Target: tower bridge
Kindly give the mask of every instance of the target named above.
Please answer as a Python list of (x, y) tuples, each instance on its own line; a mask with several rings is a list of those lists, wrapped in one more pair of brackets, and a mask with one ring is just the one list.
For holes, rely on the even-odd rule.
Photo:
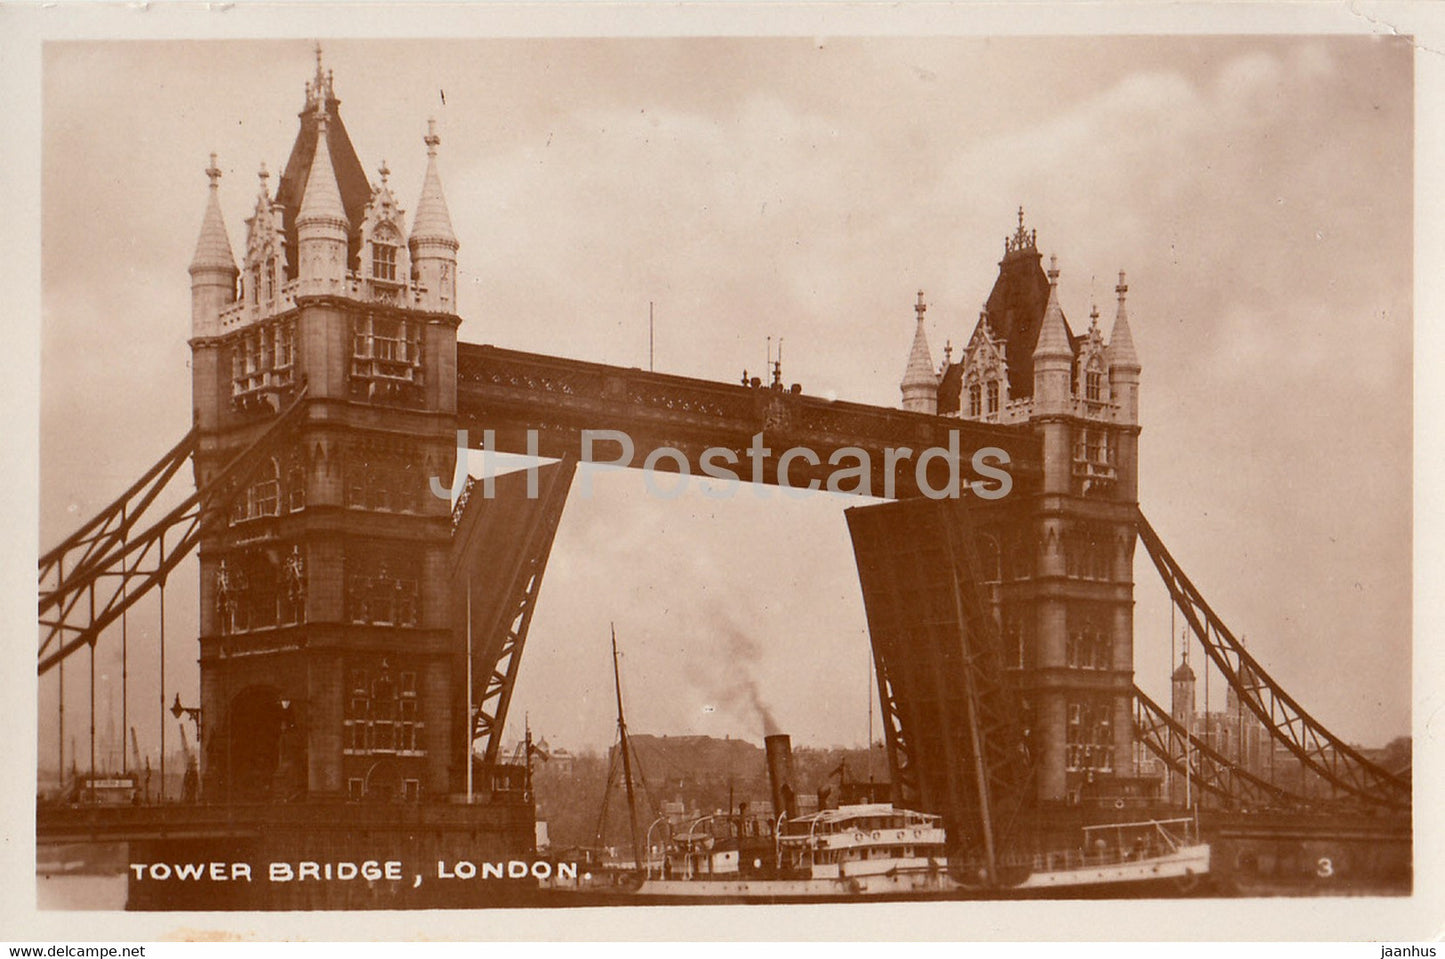
[[(898, 410), (819, 398), (773, 378), (724, 383), (457, 342), (456, 276), (459, 250), (439, 176), (439, 135), (428, 127), (426, 172), (410, 226), (383, 167), (369, 184), (342, 123), (331, 76), (317, 64), (291, 154), (273, 194), (264, 168), (239, 265), (220, 208), (216, 162), (191, 274), (194, 429), (112, 505), (40, 559), (40, 675), (49, 676), (73, 654), (107, 641), (117, 618), (159, 588), (184, 554), (199, 556), (199, 781), (187, 804), (121, 810), (45, 808), (38, 822), (41, 841), (127, 837), (136, 842), (261, 843), (272, 823), (293, 843), (343, 843), (335, 834), (364, 809), (367, 829), (393, 829), (436, 851), (484, 837), (494, 855), (530, 849), (530, 797), (520, 773), (500, 761), (500, 740), (555, 533), (590, 431), (614, 431), (631, 441), (631, 465), (701, 473), (710, 455), (740, 480), (835, 487), (844, 448), (868, 465), (840, 488), (893, 500), (846, 510), (874, 652), (895, 800), (943, 814), (956, 851), (994, 861), (1026, 845), (1042, 823), (1108, 807), (1151, 808), (1172, 800), (1159, 776), (1138, 773), (1141, 748), (1222, 808), (1287, 808), (1331, 796), (1341, 808), (1409, 811), (1410, 784), (1338, 740), (1252, 658), (1198, 592), (1138, 510), (1141, 363), (1132, 339), (1123, 272), (1109, 334), (1095, 309), (1084, 332), (1073, 331), (1060, 304), (1058, 264), (1047, 269), (1021, 209), (982, 314), (959, 357), (933, 364), (920, 292)], [(1164, 710), (1134, 688), (1134, 548), (1143, 541), (1188, 629), (1262, 733), (1300, 767), (1301, 780), (1289, 786), (1267, 781), (1192, 728), (1193, 703)], [(520, 473), (498, 478), (490, 496), (469, 485), (456, 505), (431, 493), (431, 478), (453, 476), (462, 431), (473, 445), (553, 459), (530, 485)], [(945, 456), (921, 472), (886, 453), (953, 446), (967, 481), (980, 480), (973, 451), (995, 450), (1012, 480), (1007, 495), (932, 499), (948, 478)], [(179, 507), (157, 516), (163, 488), (184, 482), (187, 459), (195, 489)], [(782, 460), (795, 447), (821, 455)]]

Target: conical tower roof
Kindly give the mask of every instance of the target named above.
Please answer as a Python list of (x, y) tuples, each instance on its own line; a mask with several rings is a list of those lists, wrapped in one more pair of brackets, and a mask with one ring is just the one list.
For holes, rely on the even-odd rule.
[(428, 160), (421, 193), (414, 216), (411, 238), (413, 242), (419, 241), (440, 242), (456, 248), (457, 240), (453, 229), (436, 164), (437, 147), (441, 141), (435, 132), (435, 120), (428, 120), (428, 133), (424, 140), (427, 146)]
[(323, 112), (318, 118), (318, 139), (297, 219), (298, 227), (312, 222), (316, 222), (339, 227), (344, 232), (349, 232), (349, 222), (339, 188), (326, 136), (327, 115)]
[(937, 387), (939, 379), (932, 362), (930, 349), (927, 341), (924, 320), (925, 305), (923, 291), (919, 290), (915, 310), (917, 315), (916, 328), (904, 376), (900, 385), (905, 388), (922, 385)]
[(1141, 369), (1128, 321), (1125, 300), (1128, 288), (1125, 279), (1125, 272), (1119, 271), (1119, 285), (1115, 288), (1118, 295), (1118, 307), (1107, 350), (1109, 361), (1113, 367), (1121, 369), (1131, 369), (1137, 371)]
[(201, 230), (194, 255), (189, 270), (192, 274), (206, 270), (228, 270), (233, 274), (238, 271), (219, 202), (219, 180), (222, 174), (216, 163), (217, 157), (213, 152), (210, 158), (210, 165), (206, 171), (210, 181), (209, 193)]
[(1058, 298), (1058, 278), (1059, 272), (1056, 265), (1056, 258), (1051, 258), (1051, 267), (1048, 273), (1050, 288), (1037, 342), (1032, 357), (1036, 360), (1047, 357), (1073, 360), (1072, 340)]

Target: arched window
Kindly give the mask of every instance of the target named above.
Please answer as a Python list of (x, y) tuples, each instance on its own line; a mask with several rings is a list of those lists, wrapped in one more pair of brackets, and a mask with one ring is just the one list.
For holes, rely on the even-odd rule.
[(990, 414), (996, 413), (999, 409), (1000, 399), (1000, 389), (998, 380), (990, 380), (987, 384), (987, 412)]
[(1073, 668), (1097, 670), (1106, 670), (1112, 668), (1112, 651), (1107, 633), (1092, 621), (1086, 621), (1081, 625), (1071, 628), (1066, 639), (1066, 666)]
[(1086, 373), (1086, 399), (1091, 402), (1099, 402), (1102, 398), (1102, 376), (1101, 371), (1096, 368), (1090, 368)]
[(397, 282), (397, 259), (398, 247), (394, 231), (382, 226), (372, 237), (372, 275), (374, 279), (389, 282)]
[(294, 329), (290, 323), (281, 323), (274, 330), (274, 343), (273, 368), (286, 368), (292, 365), (294, 353)]
[(347, 615), (350, 622), (415, 627), (421, 617), (418, 572), (422, 566), (420, 556), (408, 550), (383, 551), (355, 549), (348, 550), (346, 560)]
[(306, 576), (305, 561), (298, 546), (293, 545), (289, 553), (285, 555), (281, 565), (278, 598), (279, 622), (283, 625), (292, 625), (306, 622)]
[(1111, 708), (1108, 699), (1091, 697), (1069, 703), (1067, 714), (1068, 720), (1066, 736), (1066, 768), (1071, 771), (1087, 771), (1110, 772), (1113, 768), (1113, 742)]
[(274, 626), (277, 622), (279, 576), (276, 562), (266, 550), (249, 550), (231, 556), (220, 564), (216, 573), (217, 600), (221, 634), (230, 634)]
[(979, 417), (982, 413), (982, 399), (981, 388), (979, 384), (975, 382), (968, 385), (969, 405), (969, 417)]

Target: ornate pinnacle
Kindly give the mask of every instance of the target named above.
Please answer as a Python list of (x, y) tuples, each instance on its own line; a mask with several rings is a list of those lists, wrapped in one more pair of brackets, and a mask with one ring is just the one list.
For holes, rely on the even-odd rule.
[(1014, 252), (1036, 248), (1036, 230), (1032, 231), (1026, 230), (1024, 224), (1024, 209), (1021, 205), (1018, 209), (1018, 225), (1014, 236), (1005, 238), (1005, 253)]
[(388, 185), (388, 179), (391, 172), (385, 160), (383, 159), (378, 170), (381, 180), (382, 186), (385, 187)]
[(914, 308), (919, 320), (922, 321), (927, 308), (924, 297), (924, 291), (920, 289), (917, 293), (917, 300)]
[(1121, 302), (1124, 300), (1128, 290), (1128, 286), (1126, 282), (1126, 274), (1122, 269), (1119, 273), (1119, 282), (1115, 289), (1116, 294)]
[(424, 140), (427, 147), (427, 153), (429, 157), (435, 157), (437, 152), (437, 147), (441, 141), (439, 137), (436, 133), (436, 122), (435, 118), (428, 118), (428, 132)]
[(308, 104), (324, 109), (326, 102), (332, 96), (333, 71), (324, 68), (322, 57), (322, 48), (319, 40), (315, 45), (316, 71), (314, 79), (306, 83), (306, 93)]
[(1059, 270), (1057, 264), (1057, 254), (1050, 256), (1050, 267), (1047, 274), (1051, 285), (1056, 285), (1059, 277)]
[(205, 171), (210, 181), (211, 189), (218, 189), (220, 179), (222, 175), (222, 171), (217, 164), (218, 155), (213, 151), (210, 155), (210, 162), (209, 166)]

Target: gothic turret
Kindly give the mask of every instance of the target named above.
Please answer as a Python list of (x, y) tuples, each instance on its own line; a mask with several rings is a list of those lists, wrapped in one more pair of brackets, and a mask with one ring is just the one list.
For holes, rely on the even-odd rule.
[(453, 230), (436, 163), (437, 150), (440, 140), (435, 131), (435, 120), (428, 120), (428, 134), (424, 139), (427, 148), (428, 162), (409, 241), (411, 259), (418, 284), (423, 290), (418, 301), (424, 309), (452, 313), (456, 313), (456, 255), (459, 245)]
[(1131, 424), (1138, 422), (1138, 392), (1141, 367), (1134, 345), (1126, 311), (1126, 296), (1128, 289), (1124, 271), (1120, 271), (1116, 293), (1118, 297), (1117, 312), (1108, 346), (1111, 391), (1124, 421)]
[(1048, 274), (1049, 292), (1036, 345), (1032, 353), (1035, 409), (1037, 413), (1064, 412), (1069, 409), (1071, 394), (1071, 370), (1074, 357), (1070, 334), (1059, 302), (1057, 257), (1052, 257)]
[(322, 286), (339, 287), (346, 276), (350, 227), (333, 166), (327, 138), (328, 115), (322, 111), (317, 118), (317, 144), (297, 218), (299, 278), (305, 291), (313, 292)]
[(236, 280), (238, 272), (219, 202), (219, 180), (222, 174), (216, 163), (217, 157), (213, 152), (206, 173), (210, 180), (207, 204), (195, 252), (189, 270), (192, 280), (192, 335), (199, 338), (219, 335), (219, 313), (235, 299)]
[(917, 295), (917, 301), (914, 308), (916, 313), (916, 328), (906, 369), (900, 385), (904, 410), (933, 414), (937, 414), (939, 377), (934, 369), (926, 336), (924, 320), (927, 307), (924, 301), (924, 294), (921, 289)]

